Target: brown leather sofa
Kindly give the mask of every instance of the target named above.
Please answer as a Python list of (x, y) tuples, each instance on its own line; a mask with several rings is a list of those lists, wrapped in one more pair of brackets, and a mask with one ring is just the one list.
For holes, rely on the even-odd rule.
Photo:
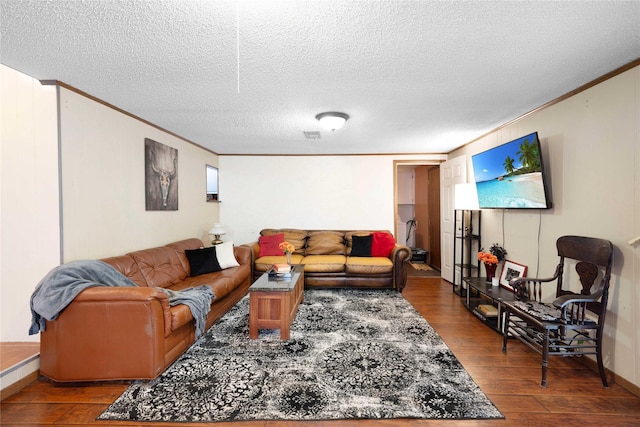
[[(377, 231), (359, 230), (312, 230), (290, 229), (262, 229), (260, 236), (271, 236), (282, 233), (285, 241), (293, 244), (295, 250), (291, 257), (291, 264), (304, 264), (304, 273), (305, 287), (316, 287), (335, 288), (346, 287), (387, 288), (396, 289), (401, 292), (406, 285), (406, 264), (411, 258), (411, 251), (409, 247), (395, 243), (388, 257), (370, 257), (352, 256), (353, 236), (366, 236)], [(273, 264), (286, 262), (286, 256), (260, 256), (260, 245), (257, 241), (247, 244), (252, 252), (254, 280), (269, 270)]]
[(243, 297), (247, 294), (251, 281), (251, 251), (246, 247), (234, 247), (234, 255), (240, 266), (190, 277), (190, 266), (184, 250), (201, 248), (204, 244), (198, 239), (193, 238), (172, 243), (165, 246), (142, 250), (102, 260), (111, 265), (135, 282), (140, 287), (94, 287), (83, 290), (61, 313), (56, 320), (46, 322), (46, 330), (41, 333), (40, 373), (54, 381), (63, 382), (142, 379), (154, 379), (195, 341), (195, 322), (189, 308), (183, 304), (170, 306), (166, 293), (157, 288), (161, 287), (177, 290), (203, 285), (211, 286), (215, 295), (205, 323), (207, 329)]

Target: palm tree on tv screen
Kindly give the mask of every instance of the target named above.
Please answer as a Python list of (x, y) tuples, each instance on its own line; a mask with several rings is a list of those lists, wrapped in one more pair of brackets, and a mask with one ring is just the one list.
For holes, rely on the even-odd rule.
[(504, 161), (504, 165), (503, 165), (507, 174), (512, 174), (514, 170), (514, 162), (516, 161), (509, 156), (507, 156)]
[(525, 139), (520, 146), (520, 150), (516, 153), (519, 157), (519, 159), (523, 166), (523, 172), (526, 173), (535, 171), (540, 170), (539, 156), (536, 144), (532, 143)]

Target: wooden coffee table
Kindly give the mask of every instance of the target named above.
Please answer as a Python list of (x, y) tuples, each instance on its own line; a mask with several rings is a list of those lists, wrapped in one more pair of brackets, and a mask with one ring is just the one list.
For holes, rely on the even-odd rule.
[(304, 270), (302, 265), (295, 265), (290, 279), (282, 280), (269, 280), (268, 273), (264, 273), (249, 288), (250, 297), (249, 316), (249, 338), (254, 339), (258, 338), (259, 329), (280, 329), (280, 340), (288, 340), (290, 336), (290, 328), (300, 303), (303, 299), (304, 289)]

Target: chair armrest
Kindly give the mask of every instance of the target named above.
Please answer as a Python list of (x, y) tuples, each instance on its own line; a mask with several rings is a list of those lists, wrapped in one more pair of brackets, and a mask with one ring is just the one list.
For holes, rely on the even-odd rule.
[(602, 290), (597, 292), (589, 295), (573, 294), (566, 294), (559, 297), (553, 301), (553, 305), (557, 308), (562, 309), (568, 305), (574, 303), (581, 304), (585, 304), (591, 302), (597, 302), (602, 294)]
[(532, 278), (522, 277), (513, 279), (509, 281), (509, 285), (514, 289), (516, 299), (526, 301), (532, 298), (537, 301), (540, 301), (541, 297), (541, 288), (543, 284), (552, 282), (557, 280), (562, 270), (562, 265), (559, 264), (556, 268), (555, 274), (551, 277), (545, 278)]
[(514, 287), (515, 286), (519, 286), (526, 285), (529, 283), (548, 283), (553, 281), (557, 278), (555, 275), (554, 277), (544, 278), (528, 278), (526, 277), (516, 278), (509, 281), (510, 286)]

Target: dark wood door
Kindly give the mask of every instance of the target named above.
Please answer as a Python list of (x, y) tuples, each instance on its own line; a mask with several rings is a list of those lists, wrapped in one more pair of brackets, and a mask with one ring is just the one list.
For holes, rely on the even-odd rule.
[(429, 232), (430, 265), (439, 270), (441, 269), (441, 257), (440, 208), (440, 173), (439, 166), (431, 166), (428, 171), (428, 190), (429, 220), (428, 224)]
[(415, 231), (415, 246), (429, 251), (429, 264), (434, 267), (440, 270), (441, 266), (440, 231), (440, 172), (438, 166), (420, 166), (415, 168), (415, 217), (417, 224)]

